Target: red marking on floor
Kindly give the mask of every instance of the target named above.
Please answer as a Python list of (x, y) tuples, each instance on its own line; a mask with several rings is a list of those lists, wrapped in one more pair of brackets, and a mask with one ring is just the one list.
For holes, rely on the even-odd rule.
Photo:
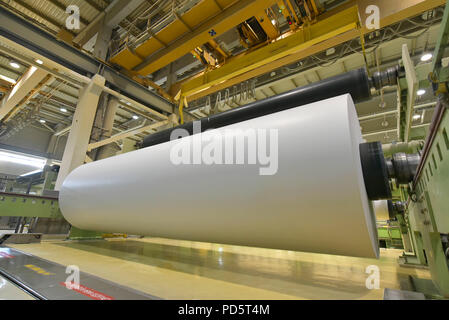
[(9, 254), (5, 252), (0, 252), (0, 256), (6, 258), (10, 259), (15, 257), (14, 256)]
[(79, 293), (89, 297), (95, 300), (114, 300), (114, 298), (95, 290), (84, 286), (80, 284), (79, 286), (78, 284), (78, 288), (76, 288), (74, 283), (62, 282), (59, 284), (71, 290), (73, 290)]

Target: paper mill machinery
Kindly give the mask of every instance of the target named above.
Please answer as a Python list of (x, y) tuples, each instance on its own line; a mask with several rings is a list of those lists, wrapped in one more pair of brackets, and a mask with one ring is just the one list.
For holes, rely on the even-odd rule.
[[(392, 199), (389, 209), (392, 219), (396, 219), (400, 224), (403, 237), (407, 237), (409, 245), (405, 249), (402, 263), (407, 264), (415, 264), (428, 265), (441, 294), (446, 295), (448, 291), (449, 277), (447, 266), (447, 236), (445, 226), (444, 198), (437, 196), (444, 193), (444, 189), (447, 179), (446, 157), (449, 146), (446, 127), (447, 123), (444, 111), (447, 97), (445, 91), (447, 67), (435, 63), (432, 84), (439, 96), (439, 111), (432, 126), (432, 134), (428, 139), (423, 150), (416, 146), (410, 149), (408, 144), (392, 146), (388, 156), (384, 157), (379, 143), (362, 144), (361, 150), (362, 162), (368, 195), (371, 200)], [(369, 77), (364, 69), (357, 70), (279, 95), (201, 120), (202, 130), (219, 127), (288, 109), (292, 107), (322, 100), (349, 92), (356, 103), (370, 97), (372, 88), (380, 88), (387, 85), (402, 84), (407, 77), (407, 67), (403, 65), (406, 58), (399, 65)], [(43, 197), (1, 193), (0, 204), (5, 215), (27, 217), (61, 217), (57, 198), (53, 195)], [(143, 143), (144, 148), (169, 141), (171, 132), (178, 127), (148, 136)], [(85, 231), (72, 228), (71, 238), (88, 238), (97, 237), (102, 233)], [(193, 134), (193, 123), (187, 123), (180, 126)]]
[[(404, 47), (402, 59), (397, 66), (369, 75), (365, 69), (356, 70), (278, 95), (218, 114), (203, 118), (199, 121), (203, 132), (270, 115), (302, 106), (319, 102), (349, 93), (355, 103), (370, 98), (373, 92), (387, 86), (397, 85), (400, 98), (398, 113), (406, 114), (400, 128), (400, 136), (404, 137), (404, 143), (392, 145), (383, 149), (380, 143), (361, 143), (360, 148), (361, 164), (368, 197), (370, 201), (387, 200), (389, 219), (397, 224), (405, 251), (399, 262), (402, 266), (427, 266), (431, 273), (434, 284), (442, 296), (449, 297), (449, 272), (448, 268), (449, 250), (449, 229), (448, 204), (445, 195), (448, 189), (449, 167), (449, 140), (448, 136), (449, 122), (446, 110), (449, 104), (448, 96), (449, 60), (443, 57), (444, 45), (448, 40), (449, 24), (449, 8), (446, 7), (442, 24), (440, 38), (434, 54), (435, 59), (428, 73), (429, 83), (438, 100), (436, 110), (426, 141), (420, 145), (409, 140), (408, 134), (411, 124), (414, 92), (416, 91), (416, 68), (411, 62), (407, 47)], [(4, 192), (0, 194), (0, 207), (4, 216), (59, 218), (63, 217), (59, 208), (60, 202), (57, 193), (48, 193), (43, 196), (20, 195)], [(142, 145), (142, 149), (158, 146), (171, 140), (174, 130), (183, 129), (191, 135), (197, 134), (194, 122), (188, 122), (174, 128), (160, 131), (145, 138)], [(101, 237), (101, 229), (89, 230), (73, 227), (70, 238), (74, 239)], [(414, 282), (417, 291), (424, 290), (419, 282)], [(5, 237), (5, 243), (14, 239), (17, 235)], [(28, 237), (37, 237), (31, 233)], [(47, 174), (51, 176), (50, 168)]]

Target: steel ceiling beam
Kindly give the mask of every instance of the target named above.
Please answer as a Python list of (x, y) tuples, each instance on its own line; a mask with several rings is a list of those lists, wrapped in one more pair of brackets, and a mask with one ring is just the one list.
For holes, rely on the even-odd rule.
[[(61, 3), (57, 0), (47, 0), (52, 4), (59, 9), (64, 12), (66, 12), (67, 6)], [(91, 22), (85, 18), (80, 15), (80, 22), (85, 25), (87, 25)]]
[[(50, 16), (44, 14), (29, 4), (24, 1), (20, 0), (13, 0), (22, 7), (31, 12), (40, 18), (46, 20), (47, 22), (60, 29), (64, 29), (66, 30), (62, 24), (61, 23)], [(71, 31), (67, 30), (71, 35), (75, 35), (75, 33)]]
[(169, 120), (162, 121), (150, 124), (142, 124), (138, 126), (114, 135), (109, 138), (94, 143), (88, 144), (88, 151), (92, 150), (111, 143), (120, 140), (148, 131), (154, 130), (165, 125), (169, 124)]
[(22, 100), (29, 96), (30, 92), (40, 84), (48, 75), (44, 70), (41, 70), (34, 67), (30, 67), (24, 74), (19, 81), (13, 88), (5, 98), (1, 101), (0, 106), (0, 121), (1, 121), (8, 117), (13, 110), (20, 105)]
[(65, 43), (56, 39), (51, 35), (5, 9), (0, 6), (0, 36), (10, 40), (62, 66), (82, 75), (90, 78), (103, 69), (102, 75), (106, 80), (106, 86), (122, 94), (127, 97), (137, 101), (149, 108), (155, 109), (160, 112), (173, 113), (173, 105), (165, 99), (152, 92), (147, 88), (123, 75), (109, 66)]
[(141, 5), (146, 0), (117, 0), (113, 2), (103, 11), (75, 37), (73, 41), (81, 46), (85, 45), (92, 37), (99, 32), (102, 27), (106, 26), (111, 28), (115, 27), (123, 20)]

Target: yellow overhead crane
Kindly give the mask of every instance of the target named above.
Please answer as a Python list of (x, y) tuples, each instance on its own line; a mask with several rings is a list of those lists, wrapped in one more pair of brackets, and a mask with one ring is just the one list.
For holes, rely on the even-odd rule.
[(209, 87), (245, 73), (251, 70), (302, 50), (326, 40), (347, 32), (357, 30), (360, 25), (358, 12), (358, 8), (354, 6), (326, 18), (306, 28), (302, 28), (292, 34), (253, 51), (247, 52), (229, 59), (228, 62), (219, 68), (202, 74), (184, 83), (181, 87), (182, 96), (189, 96)]
[(262, 11), (276, 3), (276, 0), (202, 0), (181, 16), (177, 15), (173, 21), (157, 32), (152, 33), (151, 28), (148, 31), (147, 38), (140, 43), (134, 48), (129, 46), (128, 43), (124, 43), (121, 50), (112, 56), (109, 62), (119, 65), (125, 69), (134, 71), (142, 75), (147, 75), (152, 73), (190, 52), (196, 48), (206, 43), (217, 35), (222, 34), (242, 22), (254, 16), (254, 13)]
[[(331, 11), (323, 13), (315, 0), (201, 0), (190, 9), (155, 33), (150, 32), (132, 46), (125, 42), (120, 51), (113, 55), (110, 61), (123, 67), (125, 72), (145, 77), (190, 52), (208, 66), (203, 72), (174, 86), (169, 92), (183, 105), (191, 101), (294, 62), (370, 32), (364, 26), (367, 15), (364, 9), (372, 1), (364, 0), (352, 0)], [(390, 25), (445, 4), (445, 0), (409, 0), (394, 2), (387, 0), (376, 1), (381, 10), (380, 28)], [(232, 58), (213, 38), (236, 26), (241, 27), (251, 19), (255, 20), (266, 35), (265, 41), (259, 42), (253, 37), (247, 41), (248, 51)], [(289, 24), (290, 31), (280, 35), (276, 23), (272, 23), (273, 8), (285, 17)], [(251, 29), (246, 31), (249, 39)]]
[[(371, 32), (364, 25), (367, 15), (365, 11), (366, 6), (372, 3), (368, 0), (354, 0), (340, 6), (333, 10), (319, 15), (316, 21), (308, 26), (304, 26), (283, 34), (278, 40), (254, 51), (248, 52), (228, 59), (226, 64), (222, 67), (199, 74), (178, 84), (178, 96), (185, 96), (184, 102), (192, 101), (273, 70), (326, 50), (340, 44)], [(387, 26), (417, 15), (445, 4), (446, 0), (408, 0), (393, 2), (386, 0), (380, 0), (375, 3), (380, 7), (380, 28)], [(354, 15), (353, 8), (358, 8), (361, 25), (356, 28), (351, 28), (351, 21), (358, 22)], [(276, 55), (276, 59), (271, 58), (270, 48), (275, 54), (278, 46), (289, 50), (288, 54), (282, 54)], [(307, 30), (314, 30), (305, 43), (301, 42), (305, 39), (300, 34), (308, 33)], [(277, 1), (280, 9), (286, 1)], [(245, 67), (245, 72), (234, 72)], [(249, 59), (252, 63), (251, 66), (247, 64)], [(319, 39), (314, 38), (320, 33)], [(330, 27), (330, 33), (325, 31)], [(341, 26), (346, 23), (346, 27)], [(338, 30), (339, 26), (343, 29)], [(282, 41), (283, 45), (278, 44)]]
[(208, 41), (208, 42), (204, 44), (205, 50), (200, 47), (195, 48), (191, 53), (196, 58), (202, 63), (206, 65), (211, 68), (213, 68), (224, 62), (230, 55), (222, 48), (221, 49), (220, 45), (213, 39)]
[[(201, 46), (211, 42), (215, 36), (221, 34), (238, 25), (242, 25), (243, 30), (249, 39), (249, 43), (245, 47), (251, 47), (255, 44), (274, 40), (280, 35), (276, 17), (272, 9), (273, 5), (278, 4), (280, 12), (286, 17), (293, 29), (316, 19), (319, 11), (314, 0), (209, 0), (201, 0), (189, 10), (182, 14), (173, 13), (174, 19), (166, 26), (160, 29), (156, 26), (150, 26), (145, 34), (131, 44), (127, 38), (121, 45), (119, 50), (112, 55), (110, 62), (119, 66), (131, 72), (145, 76), (156, 71), (186, 54), (195, 50)], [(255, 19), (267, 37), (258, 42), (257, 36), (248, 24), (250, 19)], [(292, 5), (291, 1), (295, 1), (295, 7), (302, 13), (299, 17)], [(212, 45), (217, 49), (217, 45)]]

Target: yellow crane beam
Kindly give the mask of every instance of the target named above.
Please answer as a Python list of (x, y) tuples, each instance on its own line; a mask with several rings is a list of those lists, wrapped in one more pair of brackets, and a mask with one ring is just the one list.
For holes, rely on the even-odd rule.
[(325, 40), (342, 34), (352, 30), (357, 30), (359, 25), (359, 17), (357, 7), (351, 7), (316, 23), (306, 28), (301, 29), (289, 36), (269, 44), (258, 49), (230, 59), (226, 64), (219, 68), (203, 74), (187, 82), (181, 86), (181, 94), (187, 97), (209, 87), (223, 82), (231, 78), (241, 75), (254, 69), (271, 63), (277, 60), (306, 49), (312, 46), (316, 45)]
[[(360, 29), (355, 29), (337, 33), (330, 33), (326, 36), (321, 37), (322, 41), (313, 45), (301, 45), (297, 50), (277, 59), (267, 59), (263, 55), (253, 54), (256, 52), (261, 52), (262, 48), (252, 52), (254, 67), (250, 68), (245, 65), (245, 60), (239, 61), (239, 59), (244, 59), (247, 55), (243, 55), (228, 59), (228, 64), (232, 64), (235, 66), (230, 66), (218, 73), (219, 70), (224, 68), (226, 65), (218, 69), (205, 73), (201, 73), (191, 79), (177, 85), (183, 90), (177, 96), (183, 95), (187, 97), (187, 101), (192, 101), (252, 78), (266, 73), (283, 66), (290, 64), (314, 54), (324, 51), (337, 45), (351, 40), (373, 31), (364, 26)], [(436, 8), (445, 4), (447, 0), (407, 0), (395, 2), (388, 0), (379, 0), (376, 4), (380, 9), (380, 28), (384, 27), (418, 15), (423, 12)], [(373, 3), (368, 0), (353, 0), (348, 3), (341, 6), (319, 17), (319, 21), (324, 22), (333, 16), (338, 15), (345, 19), (343, 12), (358, 5), (362, 26), (368, 17), (365, 10), (368, 5)], [(232, 71), (241, 67), (246, 67), (244, 72), (239, 74)], [(291, 46), (294, 40), (288, 40), (292, 36), (286, 36), (284, 40), (288, 41)], [(333, 25), (328, 23), (334, 30), (338, 24)], [(279, 42), (280, 41), (267, 45), (270, 46)], [(265, 63), (258, 61), (263, 59)], [(302, 32), (300, 28), (298, 32)]]

